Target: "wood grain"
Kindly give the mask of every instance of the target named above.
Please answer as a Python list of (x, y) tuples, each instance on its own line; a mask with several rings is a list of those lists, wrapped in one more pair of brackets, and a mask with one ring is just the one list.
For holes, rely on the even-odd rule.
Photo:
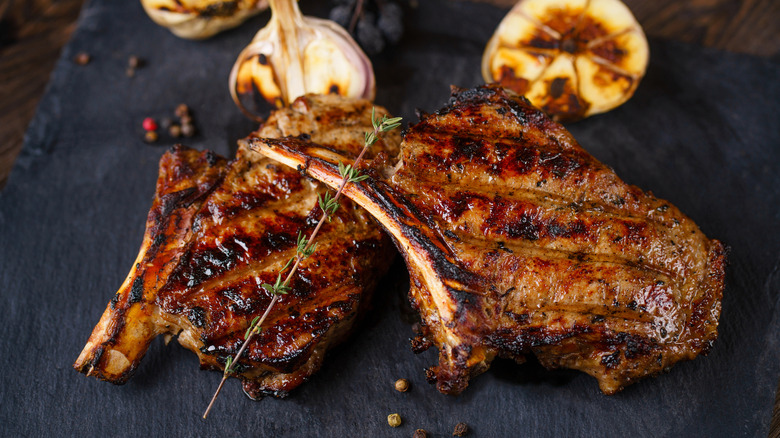
[[(763, 56), (774, 56), (780, 53), (780, 1), (771, 0), (624, 0), (634, 14), (648, 36), (676, 40), (726, 50)], [(511, 7), (518, 0), (485, 0), (491, 3), (504, 7)]]
[(0, 5), (0, 140), (0, 189), (4, 185), (14, 161), (22, 146), (24, 134), (50, 76), (61, 49), (68, 40), (74, 28), (83, 0), (4, 0)]

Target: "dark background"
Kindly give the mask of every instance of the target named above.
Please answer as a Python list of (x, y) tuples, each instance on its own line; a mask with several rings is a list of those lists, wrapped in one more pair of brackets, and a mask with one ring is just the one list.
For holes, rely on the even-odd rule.
[[(776, 61), (651, 39), (651, 63), (635, 97), (617, 110), (568, 126), (583, 146), (628, 181), (673, 202), (696, 221), (706, 234), (731, 246), (719, 338), (709, 356), (675, 366), (669, 374), (643, 381), (612, 397), (601, 395), (593, 378), (573, 371), (546, 371), (533, 363), (521, 366), (499, 360), (460, 397), (444, 396), (425, 383), (422, 369), (436, 362), (434, 351), (415, 357), (407, 346), (413, 319), (404, 302), (409, 280), (399, 258), (377, 294), (373, 309), (350, 341), (330, 353), (321, 371), (286, 400), (250, 401), (231, 380), (207, 422), (199, 419), (221, 375), (199, 371), (196, 357), (174, 343), (166, 347), (156, 339), (134, 378), (121, 388), (77, 374), (71, 367), (108, 301), (126, 275), (138, 249), (157, 174), (157, 162), (169, 141), (147, 146), (139, 122), (146, 116), (165, 117), (182, 101), (191, 106), (200, 134), (185, 144), (231, 156), (237, 140), (255, 127), (235, 109), (227, 93), (227, 75), (237, 54), (269, 17), (266, 12), (245, 26), (204, 42), (182, 41), (149, 21), (136, 1), (93, 0), (85, 6), (71, 40), (64, 49), (26, 137), (25, 145), (0, 199), (0, 368), (0, 429), (7, 435), (212, 436), (236, 433), (241, 436), (409, 436), (419, 427), (438, 437), (450, 436), (456, 422), (469, 423), (472, 436), (729, 436), (767, 436), (780, 368), (780, 220), (780, 64)], [(482, 82), (479, 70), (482, 49), (506, 10), (483, 4), (423, 0), (407, 21), (407, 33), (400, 46), (374, 59), (378, 85), (377, 102), (411, 121), (416, 107), (432, 112), (447, 100), (449, 83), (468, 87)], [(125, 76), (126, 59), (135, 54), (148, 62), (132, 79)], [(400, 376), (412, 380), (412, 390), (402, 395), (391, 388)], [(325, 16), (327, 6), (305, 1), (303, 13)], [(400, 429), (387, 427), (386, 416), (397, 411), (405, 421)], [(94, 58), (86, 67), (70, 60), (83, 50)]]

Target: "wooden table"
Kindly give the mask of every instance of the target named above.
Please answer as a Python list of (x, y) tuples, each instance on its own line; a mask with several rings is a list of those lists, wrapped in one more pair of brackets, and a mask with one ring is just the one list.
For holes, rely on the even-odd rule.
[[(84, 0), (0, 0), (0, 139), (0, 188), (4, 185), (14, 161), (22, 146), (24, 133), (47, 83), (60, 51), (69, 38)], [(780, 1), (774, 0), (625, 0), (649, 36), (677, 40), (725, 50), (776, 58), (780, 56)], [(780, 394), (779, 390), (770, 431), (770, 438), (780, 438)], [(486, 0), (500, 6), (510, 7), (516, 0)]]

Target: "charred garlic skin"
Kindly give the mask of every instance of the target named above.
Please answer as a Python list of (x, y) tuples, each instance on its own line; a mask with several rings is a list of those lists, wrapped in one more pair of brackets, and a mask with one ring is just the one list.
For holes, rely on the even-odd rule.
[(189, 39), (206, 39), (222, 31), (236, 27), (249, 18), (267, 9), (269, 0), (141, 0), (142, 5), (151, 19), (158, 24), (167, 28), (178, 37)]
[(336, 94), (347, 97), (373, 99), (375, 95), (375, 81), (373, 68), (369, 59), (344, 29), (332, 21), (303, 15), (294, 0), (270, 0), (272, 15), (267, 25), (257, 33), (253, 40), (240, 54), (232, 69), (229, 81), (231, 96), (239, 108), (249, 117), (256, 119), (268, 110), (291, 104), (296, 98), (308, 93), (319, 94)]

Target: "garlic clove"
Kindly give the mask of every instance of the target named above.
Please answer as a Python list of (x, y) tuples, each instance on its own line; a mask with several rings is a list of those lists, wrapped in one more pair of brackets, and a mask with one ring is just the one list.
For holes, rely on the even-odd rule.
[(613, 105), (619, 105), (626, 101), (630, 95), (629, 93), (635, 82), (630, 75), (623, 74), (607, 65), (600, 62), (595, 58), (581, 56), (576, 59), (575, 64), (580, 82), (579, 87), (579, 94), (583, 100), (590, 103), (589, 112), (598, 113), (608, 111)]
[(225, 30), (238, 26), (247, 19), (267, 9), (269, 0), (141, 0), (142, 5), (151, 19), (158, 24), (169, 29), (177, 36), (188, 39), (205, 39)]
[(542, 28), (559, 38), (564, 35), (572, 31), (577, 25), (580, 17), (583, 13), (588, 4), (588, 0), (558, 0), (554, 1), (544, 0), (524, 0), (516, 5), (515, 11), (535, 22)]
[(556, 57), (537, 80), (533, 82), (526, 96), (531, 102), (535, 102), (539, 108), (549, 114), (555, 114), (565, 120), (571, 119), (585, 112), (588, 108), (588, 104), (583, 101), (579, 93), (579, 83), (578, 72), (575, 66), (575, 57), (569, 54), (563, 54)]
[(270, 0), (272, 16), (268, 24), (256, 34), (252, 41), (240, 54), (231, 72), (229, 84), (232, 97), (241, 110), (251, 118), (255, 118), (270, 108), (291, 104), (297, 97), (308, 93), (323, 94), (337, 94), (349, 97), (373, 99), (375, 94), (375, 81), (373, 68), (368, 58), (345, 30), (332, 21), (302, 15), (295, 1), (285, 0)]
[(352, 97), (358, 97), (373, 100), (375, 96), (375, 79), (371, 62), (347, 32), (333, 21), (306, 16), (305, 21), (312, 24), (323, 33), (324, 38), (316, 38), (311, 40), (304, 50), (305, 89), (307, 93), (326, 94), (337, 94)]

